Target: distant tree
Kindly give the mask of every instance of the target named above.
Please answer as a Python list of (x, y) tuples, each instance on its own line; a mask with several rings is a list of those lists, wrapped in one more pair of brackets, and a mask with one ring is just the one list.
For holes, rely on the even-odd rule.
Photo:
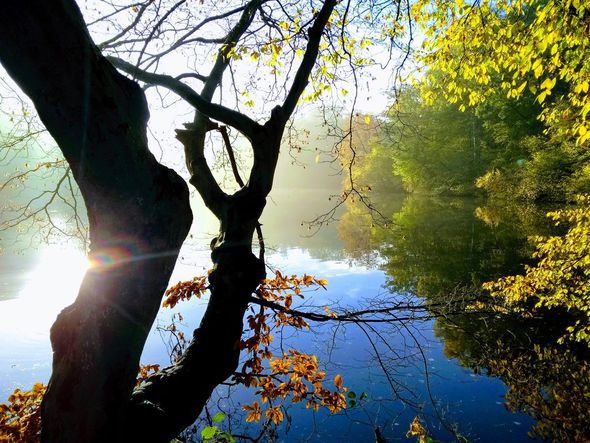
[(399, 91), (380, 131), (380, 142), (374, 149), (388, 152), (391, 158), (392, 174), (401, 178), (404, 187), (408, 192), (424, 194), (450, 194), (461, 195), (475, 193), (474, 181), (485, 169), (487, 158), (480, 120), (471, 112), (461, 112), (456, 105), (450, 105), (440, 101), (436, 105), (428, 104), (421, 98), (418, 89), (406, 88)]
[[(537, 118), (542, 109), (536, 101), (536, 96), (527, 89), (517, 101), (501, 92), (488, 95), (485, 100), (468, 108), (456, 103), (450, 103), (439, 95), (432, 97), (432, 84), (418, 88), (405, 88), (397, 92), (390, 109), (379, 127), (373, 143), (372, 159), (356, 170), (360, 181), (368, 181), (370, 175), (375, 178), (374, 183), (388, 183), (395, 186), (400, 178), (407, 192), (430, 195), (443, 194), (468, 195), (478, 193), (477, 188), (485, 190), (490, 197), (507, 200), (550, 201), (562, 201), (577, 193), (588, 191), (588, 162), (586, 150), (576, 146), (572, 139), (547, 132), (548, 126)], [(380, 173), (388, 163), (390, 170), (386, 180)], [(490, 80), (501, 91), (500, 82), (496, 76)]]

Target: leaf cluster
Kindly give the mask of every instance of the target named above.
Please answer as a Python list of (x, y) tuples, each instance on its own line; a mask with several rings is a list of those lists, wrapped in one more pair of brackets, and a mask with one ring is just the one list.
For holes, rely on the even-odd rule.
[(41, 383), (35, 383), (30, 391), (24, 391), (17, 389), (9, 396), (7, 404), (0, 404), (0, 442), (7, 443), (35, 443), (39, 441), (41, 426), (41, 401), (47, 387)]
[(452, 103), (459, 103), (462, 109), (482, 103), (500, 89), (508, 98), (519, 99), (527, 91), (533, 93), (541, 107), (539, 119), (549, 125), (558, 134), (576, 139), (578, 145), (586, 146), (590, 137), (588, 127), (590, 71), (587, 63), (590, 2), (586, 0), (572, 0), (562, 1), (550, 0), (482, 1), (470, 5), (461, 0), (421, 0), (414, 5), (413, 14), (426, 35), (421, 60), (428, 67), (426, 95), (428, 101), (440, 95)]
[(566, 312), (573, 317), (571, 323), (566, 329), (560, 341), (571, 340), (590, 344), (590, 196), (580, 196), (576, 207), (546, 214), (557, 224), (564, 223), (569, 226), (567, 231), (563, 236), (533, 237), (537, 249), (533, 256), (539, 261), (536, 265), (527, 267), (523, 275), (508, 276), (492, 282), (484, 283), (483, 288), (489, 290), (493, 296), (503, 301), (506, 307), (526, 315), (532, 315), (543, 310), (557, 310)]
[(296, 329), (309, 329), (308, 323), (304, 319), (290, 311), (294, 296), (303, 299), (302, 289), (306, 288), (325, 289), (328, 281), (307, 275), (300, 277), (294, 275), (286, 276), (277, 271), (274, 279), (265, 279), (255, 294), (262, 299), (275, 303), (285, 308), (267, 313), (267, 308), (261, 306), (259, 312), (248, 316), (248, 322), (252, 335), (241, 342), (241, 348), (248, 351), (249, 357), (243, 364), (241, 372), (235, 375), (235, 380), (249, 387), (256, 387), (262, 403), (257, 401), (242, 407), (247, 411), (246, 422), (259, 421), (263, 415), (261, 404), (269, 403), (269, 407), (264, 412), (265, 421), (279, 424), (285, 416), (276, 402), (284, 402), (289, 396), (292, 403), (306, 402), (306, 408), (317, 411), (321, 405), (334, 414), (347, 407), (344, 394), (347, 390), (340, 375), (336, 375), (333, 381), (336, 391), (331, 391), (325, 387), (326, 375), (324, 371), (320, 370), (316, 356), (294, 349), (290, 349), (279, 356), (275, 356), (269, 347), (273, 339), (271, 332), (275, 329), (281, 330), (285, 327), (290, 326)]
[[(306, 402), (306, 407), (317, 411), (321, 405), (334, 414), (347, 407), (344, 395), (347, 391), (340, 375), (336, 375), (333, 381), (336, 390), (332, 391), (324, 386), (326, 375), (324, 371), (320, 370), (316, 356), (292, 348), (276, 357), (270, 347), (273, 341), (273, 331), (279, 331), (288, 326), (297, 330), (310, 329), (306, 320), (291, 309), (294, 298), (305, 299), (304, 291), (326, 289), (327, 281), (305, 274), (301, 277), (294, 275), (285, 275), (276, 270), (274, 278), (263, 280), (255, 292), (254, 301), (258, 300), (260, 304), (258, 312), (253, 312), (246, 317), (250, 336), (241, 340), (240, 349), (247, 351), (248, 356), (242, 364), (241, 371), (234, 375), (234, 381), (249, 387), (257, 388), (256, 394), (260, 396), (260, 400), (244, 406), (247, 422), (260, 421), (264, 415), (265, 422), (277, 425), (285, 419), (282, 404), (289, 396), (292, 403)], [(173, 308), (179, 301), (188, 300), (194, 296), (200, 298), (208, 288), (207, 276), (198, 276), (189, 281), (181, 282), (175, 285), (167, 291), (163, 306)], [(333, 318), (337, 315), (326, 308), (327, 315)], [(262, 405), (267, 403), (268, 407), (263, 410)]]

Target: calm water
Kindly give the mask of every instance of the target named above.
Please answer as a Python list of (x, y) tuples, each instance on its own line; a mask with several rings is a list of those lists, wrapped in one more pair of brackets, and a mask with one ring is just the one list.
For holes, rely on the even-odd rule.
[[(406, 441), (405, 434), (413, 418), (419, 414), (433, 438), (453, 442), (452, 428), (473, 442), (525, 442), (534, 427), (549, 439), (565, 429), (588, 427), (582, 415), (588, 408), (588, 372), (585, 358), (546, 355), (542, 363), (537, 357), (539, 348), (554, 350), (543, 325), (487, 316), (466, 315), (418, 321), (398, 321), (363, 326), (331, 324), (312, 325), (312, 332), (289, 332), (275, 338), (275, 345), (316, 353), (330, 380), (337, 373), (342, 374), (347, 387), (365, 398), (342, 414), (313, 413), (298, 405), (287, 405), (291, 421), (279, 427), (278, 441), (375, 441), (374, 430), (377, 426), (389, 441)], [(384, 213), (393, 218), (386, 228), (374, 225), (361, 208), (350, 206), (338, 221), (312, 236), (300, 220), (312, 220), (329, 196), (312, 190), (306, 193), (275, 192), (262, 221), (268, 247), (267, 260), (269, 266), (289, 274), (311, 274), (329, 281), (328, 290), (309, 293), (304, 303), (317, 310), (327, 305), (354, 310), (396, 301), (441, 303), (464, 288), (477, 287), (481, 282), (521, 269), (530, 250), (526, 236), (546, 232), (548, 226), (535, 208), (496, 208), (467, 200), (429, 200), (394, 198), (383, 199)], [(0, 256), (0, 397), (5, 398), (17, 387), (28, 388), (34, 381), (46, 381), (50, 373), (49, 327), (59, 310), (72, 301), (85, 268), (82, 254), (71, 248), (47, 247), (27, 256)], [(172, 283), (205, 272), (209, 265), (207, 245), (215, 229), (211, 219), (197, 216), (197, 226), (172, 279)], [(220, 387), (211, 403), (211, 412), (220, 409), (230, 414), (220, 426), (237, 433), (257, 434), (259, 427), (242, 425), (241, 403), (254, 401), (253, 390)], [(168, 363), (167, 337), (153, 331), (143, 353), (143, 363)], [(180, 306), (187, 332), (197, 324), (205, 303), (197, 299)], [(569, 385), (569, 408), (554, 394)], [(163, 311), (157, 323), (167, 325), (173, 312)], [(305, 208), (296, 214), (288, 208)]]

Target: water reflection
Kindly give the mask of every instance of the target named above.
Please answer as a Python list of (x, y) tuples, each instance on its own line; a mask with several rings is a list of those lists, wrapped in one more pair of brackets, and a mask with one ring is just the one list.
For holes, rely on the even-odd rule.
[[(505, 316), (460, 315), (444, 319), (372, 325), (364, 330), (356, 326), (326, 325), (313, 327), (313, 332), (286, 334), (276, 338), (276, 347), (293, 347), (316, 354), (330, 375), (341, 372), (348, 387), (367, 396), (344, 414), (332, 416), (322, 411), (314, 414), (299, 405), (288, 406), (292, 421), (279, 429), (280, 441), (374, 441), (374, 428), (378, 426), (387, 439), (402, 441), (411, 420), (420, 412), (433, 437), (449, 442), (455, 436), (445, 428), (455, 424), (461, 433), (481, 442), (528, 441), (527, 431), (531, 430), (544, 438), (565, 441), (589, 439), (585, 431), (588, 422), (590, 374), (586, 355), (556, 347), (545, 322), (533, 319), (524, 323)], [(470, 200), (419, 199), (387, 196), (380, 199), (383, 214), (393, 217), (389, 226), (378, 225), (361, 207), (350, 205), (339, 223), (310, 238), (301, 222), (318, 214), (320, 194), (311, 189), (298, 195), (290, 191), (275, 192), (275, 202), (269, 202), (263, 221), (269, 266), (291, 274), (310, 273), (329, 280), (328, 290), (312, 294), (304, 303), (314, 308), (338, 304), (355, 310), (398, 300), (414, 302), (437, 302), (459, 287), (476, 288), (481, 282), (521, 269), (530, 250), (527, 235), (548, 232), (542, 209), (494, 207)], [(25, 387), (49, 377), (51, 353), (48, 340), (49, 327), (59, 310), (73, 300), (86, 263), (78, 251), (52, 250), (19, 261), (4, 260), (3, 275), (11, 277), (7, 300), (0, 301), (0, 395), (5, 398), (15, 387)], [(200, 231), (192, 231), (192, 239), (183, 249), (171, 283), (206, 272), (209, 262), (208, 243), (216, 228), (199, 219)], [(220, 388), (214, 404), (220, 409), (241, 411), (240, 403), (252, 403), (252, 392), (241, 388), (228, 395), (227, 388)], [(150, 336), (141, 360), (146, 363), (168, 364), (167, 348), (155, 330)], [(206, 300), (193, 300), (181, 306), (188, 334), (199, 321)], [(235, 414), (235, 430), (244, 431), (242, 414)], [(172, 312), (163, 310), (157, 321), (166, 325)], [(296, 215), (288, 208), (304, 208)]]
[(590, 437), (590, 366), (588, 348), (569, 348), (557, 345), (556, 340), (561, 335), (558, 325), (539, 319), (519, 320), (503, 317), (492, 318), (470, 316), (454, 318), (452, 322), (438, 321), (435, 327), (436, 334), (444, 340), (444, 353), (449, 357), (456, 358), (461, 364), (477, 373), (501, 379), (508, 388), (503, 400), (507, 410), (525, 412), (536, 420), (528, 433), (533, 437), (538, 437), (548, 441), (588, 441)]
[(386, 226), (375, 224), (361, 205), (350, 205), (339, 226), (339, 230), (347, 251), (362, 262), (371, 261), (370, 257), (379, 254), (380, 266), (388, 275), (388, 285), (392, 291), (411, 292), (421, 297), (432, 298), (439, 294), (447, 294), (458, 286), (478, 286), (483, 282), (510, 273), (521, 271), (531, 250), (527, 236), (548, 231), (543, 217), (544, 211), (538, 208), (504, 208), (483, 206), (481, 202), (471, 199), (444, 199), (407, 197), (400, 205), (400, 198), (392, 199), (393, 211), (383, 211), (391, 215), (391, 222)]
[[(350, 207), (339, 228), (341, 233), (355, 231), (356, 236), (342, 236), (346, 246), (361, 263), (377, 259), (386, 274), (386, 284), (390, 291), (412, 293), (431, 303), (443, 301), (462, 288), (462, 294), (478, 294), (481, 283), (505, 275), (521, 272), (532, 251), (527, 236), (545, 234), (554, 229), (544, 217), (546, 209), (529, 206), (486, 206), (474, 200), (450, 199), (422, 199), (409, 197), (393, 215), (391, 225), (367, 227), (367, 216), (358, 205)], [(469, 314), (437, 319), (434, 325), (435, 335), (443, 341), (445, 356), (456, 360), (475, 374), (483, 374), (501, 379), (508, 389), (502, 401), (507, 409), (527, 413), (535, 420), (529, 431), (530, 436), (553, 441), (587, 441), (590, 437), (588, 428), (590, 405), (590, 367), (588, 363), (588, 348), (575, 349), (556, 345), (560, 330), (557, 317), (524, 320), (506, 315)], [(354, 222), (365, 216), (365, 230), (360, 230)]]

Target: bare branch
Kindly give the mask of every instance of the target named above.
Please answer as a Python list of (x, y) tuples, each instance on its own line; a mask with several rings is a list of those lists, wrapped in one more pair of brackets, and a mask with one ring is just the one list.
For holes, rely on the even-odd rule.
[(245, 115), (224, 106), (206, 100), (189, 86), (173, 77), (168, 75), (152, 73), (142, 70), (130, 63), (112, 56), (105, 57), (117, 68), (123, 71), (141, 81), (153, 85), (162, 86), (174, 92), (205, 115), (235, 128), (248, 138), (251, 139), (256, 131), (260, 126), (259, 124)]
[[(446, 304), (407, 305), (409, 304), (392, 305), (377, 309), (371, 309), (355, 311), (343, 311), (334, 315), (330, 315), (311, 311), (304, 311), (296, 309), (288, 309), (278, 303), (255, 296), (250, 297), (251, 303), (266, 307), (278, 312), (288, 313), (288, 314), (317, 322), (335, 322), (360, 324), (383, 323), (389, 323), (409, 321), (427, 321), (435, 318), (446, 317), (452, 315), (465, 314), (465, 309), (460, 305), (455, 308)], [(395, 312), (402, 312), (402, 315), (396, 315)], [(445, 307), (445, 310), (436, 309)], [(481, 314), (481, 310), (476, 313)]]
[(294, 110), (300, 97), (308, 83), (310, 75), (317, 58), (319, 51), (319, 46), (324, 29), (337, 3), (337, 0), (326, 0), (318, 14), (314, 23), (308, 33), (309, 39), (306, 50), (301, 63), (294, 78), (292, 86), (282, 106), (284, 119), (286, 120), (290, 117)]
[(168, 54), (184, 45), (198, 42), (201, 43), (222, 43), (228, 39), (228, 36), (219, 38), (214, 38), (196, 37), (188, 38), (190, 37), (208, 23), (218, 20), (226, 18), (243, 11), (249, 6), (245, 5), (233, 9), (224, 13), (207, 17), (201, 22), (194, 26), (167, 49), (150, 57), (150, 59), (158, 59)]
[[(97, 45), (99, 49), (103, 49), (107, 47), (112, 43), (116, 41), (125, 35), (129, 31), (135, 27), (140, 21), (144, 13), (153, 0), (149, 0), (148, 2), (142, 4), (138, 4), (129, 6), (129, 8), (139, 7), (138, 11), (135, 18), (128, 26), (121, 30), (118, 34), (107, 40)], [(105, 19), (109, 16), (101, 18)], [(114, 13), (120, 12), (119, 10)]]

